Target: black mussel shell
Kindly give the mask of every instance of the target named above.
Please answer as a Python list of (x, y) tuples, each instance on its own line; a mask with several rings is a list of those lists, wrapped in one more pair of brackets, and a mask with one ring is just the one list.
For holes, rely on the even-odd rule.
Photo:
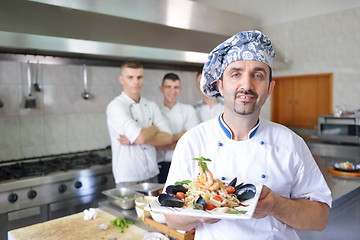
[(244, 182), (243, 182), (238, 185), (234, 187), (235, 189), (235, 193), (237, 191), (244, 186)]
[(244, 201), (250, 199), (254, 197), (256, 193), (256, 189), (255, 185), (251, 184), (247, 184), (243, 185), (234, 192), (234, 193), (240, 201)]
[(181, 192), (185, 193), (189, 190), (187, 188), (182, 185), (170, 185), (166, 188), (166, 192), (169, 194), (176, 194), (177, 192)]
[(205, 210), (206, 208), (206, 203), (205, 199), (201, 196), (199, 196), (199, 197), (194, 204), (194, 209)]
[(184, 206), (184, 201), (181, 200), (177, 198), (167, 194), (163, 193), (158, 196), (158, 200), (161, 206), (168, 207), (178, 207), (180, 208)]
[(237, 177), (236, 177), (227, 185), (230, 186), (235, 187), (237, 182)]

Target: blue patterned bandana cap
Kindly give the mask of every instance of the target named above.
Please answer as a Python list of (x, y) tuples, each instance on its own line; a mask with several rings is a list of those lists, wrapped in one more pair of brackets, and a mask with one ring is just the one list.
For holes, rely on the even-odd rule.
[(214, 98), (221, 97), (217, 85), (216, 81), (221, 78), (224, 70), (230, 63), (241, 60), (249, 60), (258, 61), (266, 64), (272, 69), (272, 60), (274, 59), (275, 55), (270, 39), (259, 31), (253, 30), (251, 31), (247, 31), (241, 32), (231, 37), (219, 45), (209, 53), (207, 62), (204, 64), (200, 86), (203, 93), (209, 97)]

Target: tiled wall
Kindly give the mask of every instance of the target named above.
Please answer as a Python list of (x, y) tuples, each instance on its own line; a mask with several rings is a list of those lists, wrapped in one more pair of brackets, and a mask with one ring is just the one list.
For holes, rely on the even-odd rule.
[[(108, 103), (123, 90), (118, 82), (119, 68), (115, 67), (106, 67), (88, 66), (88, 90), (94, 97), (90, 100), (81, 99), (81, 94), (84, 89), (83, 76), (83, 67), (79, 65), (58, 65), (40, 64), (38, 79), (42, 92), (33, 92), (36, 98), (37, 109), (24, 109), (24, 99), (27, 93), (26, 63), (8, 62), (0, 61), (0, 99), (4, 105), (0, 110), (0, 161), (3, 161), (65, 153), (82, 151), (103, 148), (110, 144), (106, 123), (105, 109)], [(158, 88), (161, 84), (162, 76), (172, 70), (161, 70), (145, 69), (146, 79), (142, 95), (161, 104), (162, 98)], [(195, 72), (179, 71), (172, 71), (179, 75), (182, 80), (184, 90), (181, 97), (181, 102), (192, 104), (201, 99), (196, 89)], [(31, 68), (35, 73), (35, 63)]]
[(349, 111), (360, 110), (360, 8), (352, 9), (295, 21), (263, 28), (262, 31), (268, 35), (273, 42), (279, 58), (287, 61), (286, 63), (278, 65), (274, 72), (275, 76), (303, 75), (307, 74), (328, 73), (333, 73), (333, 108), (342, 107)]

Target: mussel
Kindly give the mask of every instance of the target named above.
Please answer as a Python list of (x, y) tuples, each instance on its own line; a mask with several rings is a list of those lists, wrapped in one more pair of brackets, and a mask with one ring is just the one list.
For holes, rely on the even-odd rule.
[(250, 199), (254, 197), (256, 193), (256, 189), (255, 185), (251, 184), (245, 184), (238, 188), (234, 191), (234, 193), (240, 201), (244, 201)]
[(181, 192), (185, 193), (189, 190), (187, 188), (182, 185), (169, 185), (168, 187), (167, 185), (166, 192), (169, 194), (174, 194), (174, 196), (177, 192)]
[(201, 196), (199, 196), (197, 200), (194, 203), (194, 209), (202, 210), (206, 210), (206, 203), (205, 199)]
[(158, 196), (158, 200), (161, 206), (168, 207), (178, 207), (180, 208), (184, 206), (184, 201), (181, 200), (168, 194), (163, 193)]
[(237, 182), (237, 177), (236, 177), (227, 185), (230, 186), (235, 187)]
[(241, 183), (238, 185), (236, 185), (237, 181), (237, 177), (236, 177), (227, 185), (230, 186), (234, 187), (235, 191), (239, 190), (244, 184), (245, 183)]

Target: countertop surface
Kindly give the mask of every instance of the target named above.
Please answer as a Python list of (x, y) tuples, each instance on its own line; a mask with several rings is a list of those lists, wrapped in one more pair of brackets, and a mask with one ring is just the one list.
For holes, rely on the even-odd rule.
[[(36, 224), (26, 227), (13, 230), (8, 233), (8, 240), (26, 240), (30, 239), (43, 240), (53, 240), (64, 239), (68, 240), (91, 239), (113, 239), (134, 240), (138, 239), (141, 240), (148, 231), (144, 228), (137, 225), (138, 224), (131, 225), (122, 232), (116, 227), (110, 224), (110, 220), (113, 220), (120, 216), (116, 213), (115, 215), (101, 209), (97, 209), (97, 217), (94, 219), (86, 221), (83, 219), (84, 213), (82, 212), (42, 223)], [(107, 224), (108, 228), (103, 230), (98, 228), (102, 224)]]
[(345, 176), (340, 176), (333, 174), (329, 172), (329, 168), (336, 162), (350, 161), (351, 162), (356, 163), (360, 162), (360, 146), (358, 145), (331, 144), (319, 141), (312, 140), (306, 141), (320, 169), (323, 174), (326, 181), (332, 193), (333, 202), (341, 198), (355, 190), (360, 187), (360, 177), (357, 176), (360, 174), (356, 174)]

